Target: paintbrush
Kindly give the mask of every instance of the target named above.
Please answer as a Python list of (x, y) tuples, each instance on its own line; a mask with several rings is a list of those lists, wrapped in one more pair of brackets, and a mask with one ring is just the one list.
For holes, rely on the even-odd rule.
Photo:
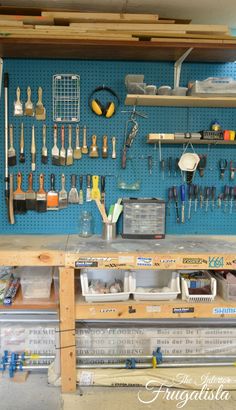
[(87, 183), (86, 192), (86, 202), (90, 202), (92, 200), (91, 197), (91, 175), (87, 175), (86, 179)]
[(69, 192), (68, 198), (68, 202), (74, 204), (78, 204), (79, 202), (79, 197), (78, 192), (76, 186), (76, 180), (77, 178), (75, 174), (72, 174), (71, 177), (71, 188)]
[(26, 202), (26, 209), (29, 210), (35, 210), (36, 206), (36, 194), (34, 190), (33, 189), (33, 173), (31, 172), (28, 176), (28, 189), (25, 194)]
[(51, 184), (50, 191), (48, 191), (47, 196), (47, 210), (58, 210), (59, 204), (59, 199), (58, 194), (55, 189), (55, 175), (53, 174), (52, 173), (50, 178)]
[(74, 159), (80, 159), (82, 158), (82, 154), (80, 145), (80, 141), (79, 137), (80, 129), (79, 124), (76, 128), (76, 140), (75, 147), (73, 155), (74, 155)]
[(54, 145), (51, 152), (52, 158), (52, 165), (60, 165), (59, 150), (59, 148), (57, 146), (57, 126), (58, 125), (54, 124)]
[(17, 189), (15, 190), (13, 194), (14, 204), (14, 210), (16, 214), (22, 214), (26, 213), (26, 202), (25, 193), (21, 188), (22, 180), (22, 176), (21, 172), (18, 172), (17, 177)]
[(36, 152), (35, 135), (35, 129), (33, 124), (32, 127), (32, 131), (31, 148), (31, 170), (34, 171), (35, 171), (36, 167)]
[(67, 207), (68, 205), (68, 195), (66, 190), (65, 189), (65, 176), (63, 173), (61, 176), (61, 189), (59, 193), (59, 209), (63, 209)]
[(41, 154), (41, 161), (43, 164), (47, 164), (48, 160), (48, 156), (46, 142), (46, 124), (43, 124), (42, 135), (43, 142)]
[(85, 125), (83, 128), (83, 140), (82, 151), (81, 149), (82, 153), (83, 154), (88, 154), (87, 139), (87, 129)]
[(33, 104), (31, 100), (31, 89), (28, 85), (27, 90), (27, 100), (25, 104), (25, 108), (24, 115), (29, 116), (34, 116), (34, 108)]
[(101, 203), (105, 205), (105, 176), (101, 176)]
[(104, 159), (108, 157), (108, 139), (107, 135), (104, 135), (103, 138), (102, 153), (102, 158), (104, 158)]
[(99, 156), (97, 142), (97, 137), (98, 136), (94, 135), (92, 137), (92, 145), (90, 147), (89, 157), (94, 158), (100, 157)]
[(39, 177), (39, 189), (37, 193), (36, 194), (36, 211), (41, 212), (45, 212), (47, 209), (47, 195), (44, 189), (44, 174), (41, 173)]
[(67, 152), (66, 165), (72, 165), (73, 163), (73, 157), (72, 140), (72, 127), (70, 124), (68, 127), (68, 145)]
[(66, 162), (66, 152), (64, 144), (65, 138), (65, 132), (64, 125), (62, 125), (61, 128), (61, 141), (60, 158), (60, 165), (65, 166)]
[(22, 121), (21, 125), (21, 129), (20, 142), (20, 157), (19, 162), (21, 163), (25, 163), (24, 145), (24, 126)]
[(13, 193), (14, 189), (13, 184), (14, 186), (13, 175), (14, 174), (10, 174), (9, 177), (9, 201), (8, 205), (9, 219), (10, 224), (14, 224), (15, 223), (14, 214), (14, 197), (13, 199), (14, 194)]
[(16, 96), (17, 98), (15, 102), (14, 103), (14, 116), (23, 116), (23, 108), (22, 103), (20, 99), (20, 97), (21, 91), (19, 85), (16, 90)]
[(79, 180), (80, 189), (79, 192), (79, 204), (82, 205), (84, 201), (83, 198), (83, 175), (80, 175)]
[(116, 159), (116, 137), (112, 137), (112, 159)]
[(10, 142), (10, 146), (8, 150), (8, 165), (11, 166), (15, 166), (16, 164), (16, 152), (13, 145), (13, 126), (11, 123), (9, 133)]
[(35, 116), (37, 120), (45, 120), (46, 118), (46, 110), (42, 102), (42, 87), (38, 87), (38, 100), (35, 107)]

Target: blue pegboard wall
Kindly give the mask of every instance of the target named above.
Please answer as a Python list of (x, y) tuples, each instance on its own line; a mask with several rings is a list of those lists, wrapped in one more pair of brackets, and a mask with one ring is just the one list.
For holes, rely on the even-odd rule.
[[(212, 120), (218, 119), (224, 129), (236, 129), (236, 108), (185, 108), (163, 107), (140, 107), (139, 109), (149, 115), (147, 119), (138, 119), (140, 130), (128, 154), (134, 158), (132, 168), (129, 160), (126, 170), (121, 170), (121, 152), (124, 139), (125, 124), (129, 115), (121, 112), (132, 107), (124, 107), (126, 92), (124, 84), (124, 76), (129, 73), (144, 74), (146, 83), (159, 85), (168, 84), (173, 86), (173, 64), (156, 62), (87, 61), (73, 60), (52, 60), (10, 59), (4, 61), (4, 72), (9, 72), (9, 121), (14, 127), (14, 143), (17, 150), (17, 165), (10, 170), (15, 176), (18, 170), (24, 174), (23, 189), (27, 190), (27, 176), (31, 169), (30, 155), (31, 133), (31, 125), (35, 125), (36, 131), (37, 161), (34, 176), (34, 188), (38, 190), (38, 180), (40, 172), (44, 172), (46, 180), (45, 189), (49, 190), (50, 173), (56, 174), (56, 189), (60, 191), (60, 176), (63, 171), (66, 176), (66, 189), (70, 190), (70, 176), (73, 172), (78, 175), (85, 174), (112, 175), (106, 178), (106, 205), (113, 203), (119, 198), (133, 196), (167, 198), (168, 186), (178, 185), (182, 184), (181, 175), (169, 177), (166, 172), (164, 181), (161, 176), (158, 149), (146, 143), (146, 134), (153, 132), (182, 132), (208, 129)], [(30, 117), (13, 117), (13, 109), (16, 87), (20, 86), (22, 92), (21, 99), (26, 102), (26, 89), (29, 84), (32, 89), (32, 101), (36, 103), (38, 85), (43, 87), (43, 99), (47, 112), (47, 146), (50, 154), (53, 142), (52, 99), (52, 75), (60, 73), (75, 73), (81, 76), (81, 99), (80, 126), (87, 125), (88, 145), (91, 145), (91, 136), (96, 133), (101, 154), (102, 138), (104, 134), (108, 135), (109, 143), (109, 159), (91, 159), (87, 155), (69, 167), (60, 167), (52, 166), (50, 157), (47, 165), (41, 164), (42, 130), (42, 122)], [(65, 210), (48, 212), (44, 214), (29, 212), (25, 215), (16, 215), (16, 225), (10, 225), (7, 220), (4, 198), (4, 101), (2, 92), (1, 105), (1, 132), (2, 160), (0, 164), (1, 170), (1, 233), (22, 234), (50, 234), (77, 233), (79, 216), (82, 210), (91, 210), (94, 216), (96, 233), (101, 233), (101, 219), (94, 203), (84, 203), (84, 205), (71, 205)], [(210, 210), (206, 213), (204, 209), (192, 214), (192, 219), (184, 224), (176, 224), (175, 219), (175, 210), (173, 206), (167, 220), (166, 229), (168, 234), (234, 234), (236, 229), (236, 208), (232, 214), (216, 208), (214, 212)], [(209, 156), (204, 178), (196, 174), (194, 183), (205, 186), (217, 186), (217, 195), (225, 184), (234, 185), (229, 179), (229, 171), (226, 172), (224, 182), (220, 181), (218, 163), (220, 158), (236, 161), (235, 147), (194, 146), (197, 153)], [(104, 84), (111, 87), (120, 95), (121, 103), (116, 115), (110, 119), (99, 117), (92, 113), (88, 106), (88, 96), (94, 88)], [(232, 63), (228, 64), (198, 64), (187, 63), (182, 65), (181, 85), (186, 85), (188, 80), (202, 79), (212, 76), (231, 76), (236, 79), (236, 65)], [(122, 191), (117, 188), (117, 178), (118, 174), (131, 183), (137, 176), (141, 181), (141, 191)], [(26, 160), (25, 164), (19, 164), (19, 148), (20, 124), (23, 119), (25, 130), (25, 144)], [(183, 149), (182, 145), (162, 145), (162, 158), (179, 157)], [(111, 159), (111, 136), (117, 137), (117, 160)], [(148, 174), (147, 159), (148, 154), (154, 157), (152, 175)], [(111, 96), (99, 95), (98, 98), (105, 103)], [(75, 132), (73, 132), (73, 145), (75, 141)], [(84, 197), (86, 186), (84, 177)], [(66, 128), (66, 147), (68, 133)]]

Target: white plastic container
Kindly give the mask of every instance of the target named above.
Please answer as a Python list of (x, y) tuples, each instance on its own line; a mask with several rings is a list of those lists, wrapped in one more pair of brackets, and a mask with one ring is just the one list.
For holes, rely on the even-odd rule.
[(16, 270), (17, 274), (20, 278), (22, 293), (24, 299), (49, 299), (51, 290), (52, 278), (52, 267), (23, 267)]
[(233, 300), (234, 302), (236, 299), (236, 284), (230, 283), (221, 275), (217, 272), (215, 272), (214, 275), (216, 279), (217, 283), (218, 294), (224, 299), (224, 300), (229, 301)]
[[(87, 302), (100, 302), (121, 301), (125, 301), (129, 299), (130, 293), (130, 284), (129, 275), (130, 275), (129, 271), (115, 270), (96, 270), (84, 269), (81, 271), (80, 278), (81, 282), (82, 294)], [(91, 293), (89, 290), (89, 284), (91, 280), (100, 280), (108, 284), (110, 284), (115, 281), (115, 279), (123, 281), (123, 292), (112, 293), (102, 294)]]
[(215, 299), (217, 291), (217, 284), (216, 279), (211, 276), (208, 272), (205, 272), (206, 278), (207, 276), (210, 280), (211, 294), (207, 295), (203, 294), (189, 294), (188, 284), (188, 280), (182, 277), (181, 278), (182, 295), (182, 299), (187, 301), (189, 302), (193, 302), (204, 303), (211, 302)]
[[(179, 274), (177, 272), (173, 272), (169, 270), (162, 270), (157, 271), (153, 270), (138, 270), (130, 272), (132, 273), (130, 278), (131, 284), (130, 286), (135, 300), (175, 300), (180, 292)], [(149, 292), (150, 288), (156, 288), (161, 290), (155, 292)], [(143, 288), (142, 292), (137, 288)]]

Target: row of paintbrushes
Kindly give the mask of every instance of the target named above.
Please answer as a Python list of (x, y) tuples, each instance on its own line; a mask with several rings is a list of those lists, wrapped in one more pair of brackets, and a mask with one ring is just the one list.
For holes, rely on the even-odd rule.
[[(92, 135), (92, 143), (89, 149), (87, 145), (87, 129), (85, 125), (83, 128), (83, 143), (81, 147), (80, 142), (80, 126), (76, 126), (76, 139), (74, 149), (72, 146), (72, 132), (73, 130), (71, 125), (68, 126), (68, 146), (66, 150), (65, 145), (65, 128), (63, 124), (60, 130), (61, 144), (61, 148), (58, 147), (58, 127), (55, 123), (53, 132), (54, 140), (54, 144), (51, 151), (52, 161), (52, 165), (62, 166), (67, 165), (72, 165), (74, 160), (81, 159), (83, 155), (88, 155), (92, 158), (98, 158), (100, 155), (97, 143), (97, 135)], [(10, 145), (8, 152), (8, 166), (15, 166), (17, 162), (16, 153), (13, 142), (13, 126), (10, 125), (9, 133)], [(36, 166), (36, 153), (35, 130), (34, 124), (32, 127), (31, 146), (31, 170), (35, 172)], [(43, 143), (41, 153), (41, 162), (46, 165), (48, 161), (48, 150), (46, 144), (46, 126), (44, 123), (42, 130), (42, 139)], [(24, 126), (22, 122), (21, 126), (20, 145), (20, 153), (19, 162), (23, 163), (25, 162), (24, 139)], [(102, 151), (101, 158), (108, 158), (109, 153), (108, 144), (108, 138), (105, 134), (103, 137)], [(116, 160), (116, 137), (112, 137), (112, 151), (111, 158)]]
[[(64, 174), (61, 175), (61, 189), (58, 193), (55, 188), (55, 175), (51, 173), (50, 180), (50, 189), (47, 193), (44, 188), (44, 174), (41, 173), (39, 177), (39, 187), (38, 191), (33, 191), (33, 175), (31, 172), (28, 176), (28, 187), (27, 191), (22, 191), (22, 173), (18, 171), (17, 178), (17, 187), (15, 191), (13, 191), (13, 175), (10, 173), (10, 187), (12, 187), (12, 195), (10, 192), (10, 197), (12, 196), (13, 202), (14, 213), (18, 214), (22, 214), (29, 210), (35, 210), (39, 212), (44, 212), (48, 210), (57, 210), (66, 208), (70, 204), (78, 204), (82, 205), (84, 201), (83, 182), (84, 178), (83, 174), (79, 176), (79, 193), (76, 186), (77, 184), (77, 175), (73, 174), (71, 176), (71, 187), (68, 193), (65, 188), (66, 183)], [(86, 202), (90, 202), (92, 200), (97, 200), (103, 205), (105, 201), (105, 176), (101, 176), (101, 191), (99, 187), (99, 181), (100, 177), (97, 175), (86, 175)]]

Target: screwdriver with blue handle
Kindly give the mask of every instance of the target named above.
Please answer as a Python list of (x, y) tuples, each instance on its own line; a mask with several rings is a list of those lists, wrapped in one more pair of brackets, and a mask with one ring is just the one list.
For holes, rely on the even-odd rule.
[(173, 197), (175, 202), (176, 214), (176, 220), (178, 224), (180, 221), (179, 211), (178, 204), (178, 194), (177, 187), (175, 186), (173, 186)]
[(194, 196), (194, 185), (190, 184), (192, 185), (189, 185), (189, 189), (188, 193), (189, 201), (188, 206), (189, 204), (188, 211), (188, 218), (190, 221), (191, 217), (191, 211), (192, 203)]
[(180, 187), (181, 204), (181, 223), (185, 223), (185, 186), (183, 183)]

